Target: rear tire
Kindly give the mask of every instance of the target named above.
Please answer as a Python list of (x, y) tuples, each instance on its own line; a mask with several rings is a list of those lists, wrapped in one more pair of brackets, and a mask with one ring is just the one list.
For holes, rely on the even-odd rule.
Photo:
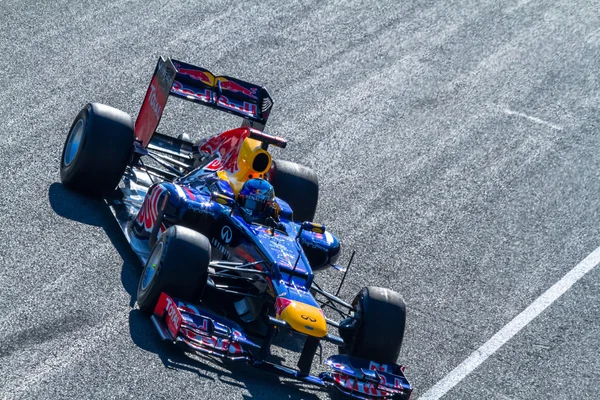
[[(355, 317), (346, 325), (352, 328), (340, 334), (346, 343), (346, 347), (350, 356), (366, 359), (379, 363), (392, 364), (396, 363), (400, 352), (404, 336), (406, 317), (406, 309), (404, 301), (401, 295), (391, 290), (377, 287), (364, 287), (353, 300), (353, 305), (356, 309)], [(341, 325), (347, 324), (345, 319)]]
[(91, 196), (103, 196), (114, 190), (118, 184), (129, 162), (133, 149), (134, 134), (133, 123), (130, 116), (122, 111), (99, 103), (88, 103), (77, 115), (72, 125), (64, 145), (61, 159), (60, 170), (61, 180), (67, 187)]
[(208, 267), (210, 261), (211, 249), (208, 239), (201, 234), (188, 228), (175, 225), (166, 230), (155, 244), (147, 261), (138, 285), (137, 300), (140, 310), (147, 315), (151, 315), (162, 292), (174, 297), (190, 302), (195, 302), (199, 300), (207, 283)]
[(292, 162), (280, 160), (275, 160), (269, 174), (269, 179), (275, 190), (275, 195), (288, 203), (292, 209), (293, 213), (293, 217), (295, 221), (313, 221), (315, 215), (318, 202), (319, 185), (317, 175), (312, 169)]

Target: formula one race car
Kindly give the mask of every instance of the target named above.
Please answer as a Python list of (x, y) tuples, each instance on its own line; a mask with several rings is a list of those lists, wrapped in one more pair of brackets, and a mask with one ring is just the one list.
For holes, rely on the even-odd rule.
[[(389, 289), (366, 287), (349, 303), (323, 290), (316, 282), (314, 272), (330, 267), (344, 271), (348, 270), (335, 264), (340, 254), (339, 240), (321, 225), (313, 222), (318, 199), (317, 175), (310, 169), (291, 162), (272, 160), (268, 146), (287, 147), (284, 139), (262, 132), (274, 102), (264, 88), (226, 76), (215, 76), (207, 70), (183, 62), (160, 57), (135, 125), (128, 114), (103, 104), (89, 103), (75, 117), (64, 146), (60, 169), (62, 183), (82, 193), (104, 198), (113, 212), (133, 250), (145, 266), (139, 283), (137, 301), (141, 311), (149, 315), (162, 339), (182, 343), (194, 351), (230, 360), (240, 360), (256, 367), (326, 388), (333, 398), (373, 399), (409, 399), (412, 389), (404, 374), (404, 368), (396, 364), (404, 336), (405, 306), (401, 296)], [(213, 136), (194, 144), (184, 135), (173, 137), (156, 132), (169, 95), (244, 117), (242, 126)], [(281, 329), (304, 337), (304, 345), (295, 368), (269, 362), (272, 340)], [(337, 345), (340, 352), (324, 361), (331, 371), (311, 376), (311, 365), (321, 340)], [(324, 308), (330, 309), (343, 319), (338, 323), (324, 315)], [(329, 332), (328, 326), (337, 329), (338, 336)]]

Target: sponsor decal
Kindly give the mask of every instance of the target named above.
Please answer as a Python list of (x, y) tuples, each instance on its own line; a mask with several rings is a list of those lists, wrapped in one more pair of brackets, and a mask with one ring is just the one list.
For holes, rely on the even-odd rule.
[(370, 360), (369, 369), (371, 370), (380, 371), (388, 373), (392, 373), (389, 371), (388, 370), (388, 366), (385, 364), (381, 364), (371, 361)]
[(221, 252), (225, 259), (229, 259), (232, 257), (231, 256), (230, 252), (223, 246), (224, 245), (214, 238), (211, 241), (211, 243), (217, 250)]
[(243, 350), (240, 344), (232, 342), (229, 347), (228, 352), (232, 354), (242, 354), (243, 352)]
[(221, 159), (217, 158), (217, 159), (212, 160), (209, 164), (204, 167), (204, 170), (211, 171), (216, 171), (220, 169), (222, 165), (222, 163)]
[(165, 310), (167, 315), (167, 327), (172, 337), (176, 338), (180, 328), (182, 320), (181, 315), (178, 310), (176, 305), (171, 298), (167, 297), (166, 299), (167, 303)]
[(225, 81), (221, 78), (220, 81), (221, 89), (230, 91), (236, 93), (241, 93), (245, 95), (254, 99), (258, 99), (257, 94), (257, 88), (253, 87), (247, 88), (235, 82), (231, 81)]
[(188, 304), (182, 301), (179, 301), (177, 305), (179, 309), (188, 313), (196, 315), (200, 315), (200, 314), (197, 308), (194, 306), (190, 304)]
[(161, 107), (159, 103), (158, 102), (156, 95), (156, 89), (153, 83), (150, 87), (149, 103), (155, 115), (156, 119), (159, 119), (161, 114)]
[(307, 315), (301, 315), (301, 318), (305, 320), (307, 320), (314, 323), (316, 322), (316, 319), (311, 317)]
[(242, 354), (243, 350), (240, 344), (232, 341), (228, 339), (219, 338), (211, 336), (210, 337), (202, 336), (198, 335), (190, 330), (183, 327), (182, 332), (186, 337), (194, 340), (193, 346), (198, 346), (202, 348), (214, 349), (221, 352), (225, 352), (229, 353), (233, 355)]
[(134, 128), (136, 138), (142, 142), (142, 147), (146, 147), (154, 133), (159, 122), (163, 109), (166, 104), (172, 83), (175, 77), (175, 68), (169, 59), (164, 59), (161, 57), (158, 62), (155, 72), (148, 88)]
[[(151, 233), (158, 215), (159, 201), (162, 195), (166, 190), (165, 188), (159, 185), (154, 188), (151, 193), (147, 194), (140, 210), (136, 218), (137, 224), (147, 232)], [(165, 231), (165, 227), (161, 223), (160, 231), (161, 233)]]
[(175, 77), (175, 72), (174, 65), (169, 61), (162, 61), (162, 58), (158, 65), (158, 69), (157, 76), (158, 80), (159, 88), (164, 95), (167, 96), (172, 85), (171, 83)]
[[(252, 194), (244, 196), (247, 198), (245, 199), (247, 199), (259, 202), (266, 203), (267, 201), (266, 202), (267, 197), (263, 195), (257, 195)], [(257, 191), (260, 189), (256, 189)]]
[[(292, 266), (299, 254), (294, 254), (293, 249), (290, 249), (286, 244), (286, 243), (277, 239), (277, 236), (272, 236), (270, 242), (269, 240), (269, 245), (272, 250), (276, 253), (278, 261), (282, 263), (283, 265), (287, 265)], [(268, 229), (264, 229), (265, 233), (269, 231)]]
[(304, 239), (301, 236), (301, 244), (308, 247), (324, 251), (328, 251), (328, 248), (318, 243), (313, 242), (312, 240), (308, 240)]
[(208, 321), (207, 319), (203, 319), (202, 321), (202, 325), (199, 325), (194, 322), (191, 322), (188, 324), (194, 328), (201, 330), (205, 332), (208, 332)]
[(246, 102), (238, 103), (222, 95), (217, 99), (217, 105), (237, 111), (241, 112), (248, 116), (253, 117), (257, 116), (257, 108), (256, 104)]
[(275, 308), (276, 316), (279, 317), (285, 308), (291, 304), (293, 302), (290, 300), (280, 296), (276, 298), (275, 304)]
[(203, 71), (196, 69), (186, 68), (182, 68), (181, 65), (176, 63), (177, 71), (179, 74), (186, 75), (190, 77), (195, 80), (198, 80), (208, 85), (212, 85), (212, 76)]
[(228, 352), (234, 354), (239, 354), (243, 352), (241, 346), (237, 343), (230, 342), (228, 339), (224, 339), (213, 337), (204, 337), (202, 340), (202, 344), (213, 348), (222, 351)]
[(221, 238), (225, 244), (229, 244), (231, 242), (233, 235), (233, 233), (230, 227), (226, 225), (221, 229)]
[(344, 364), (338, 363), (333, 363), (332, 366), (333, 368), (338, 369), (344, 371), (351, 371), (353, 370)]
[(376, 388), (374, 384), (370, 382), (364, 382), (341, 373), (337, 372), (334, 375), (334, 379), (337, 384), (346, 389), (351, 391), (369, 395), (380, 396), (378, 397), (384, 396), (384, 392)]
[(203, 319), (202, 324), (201, 326), (196, 325), (197, 328), (202, 330), (204, 331), (208, 331), (208, 321), (207, 319)]
[(197, 89), (185, 86), (180, 81), (174, 81), (171, 91), (183, 95), (205, 102), (211, 102), (211, 93), (210, 89)]
[(227, 170), (231, 172), (238, 172), (237, 160), (242, 143), (250, 134), (250, 130), (246, 128), (239, 128), (230, 130), (209, 138), (205, 140), (198, 145), (198, 152), (218, 157), (209, 164), (211, 170), (216, 170), (220, 169)]
[[(386, 386), (395, 388), (400, 389), (404, 389), (401, 379), (394, 377), (394, 382), (388, 382), (384, 375), (380, 374), (379, 377), (382, 384)], [(371, 370), (380, 371), (385, 373), (392, 374), (392, 371), (390, 371), (390, 367), (386, 364), (381, 364), (371, 361), (370, 360), (369, 369)], [(405, 367), (401, 367), (401, 371), (404, 373)]]

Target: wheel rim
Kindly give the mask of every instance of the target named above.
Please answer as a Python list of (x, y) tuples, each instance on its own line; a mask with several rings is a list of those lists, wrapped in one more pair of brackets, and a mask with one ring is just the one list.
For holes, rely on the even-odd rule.
[(143, 273), (142, 280), (141, 290), (144, 292), (153, 280), (157, 273), (160, 267), (160, 261), (162, 257), (164, 242), (158, 242), (152, 252), (147, 262)]
[(84, 119), (79, 119), (69, 134), (65, 148), (63, 159), (64, 166), (69, 166), (73, 161), (76, 157), (80, 150), (84, 134)]

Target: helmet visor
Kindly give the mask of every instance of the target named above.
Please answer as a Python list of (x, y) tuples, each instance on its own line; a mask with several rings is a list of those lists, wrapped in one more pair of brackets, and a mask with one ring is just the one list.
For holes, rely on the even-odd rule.
[(246, 198), (244, 204), (244, 208), (248, 209), (254, 212), (263, 212), (265, 211), (267, 207), (267, 203), (263, 201), (257, 201), (252, 199)]

